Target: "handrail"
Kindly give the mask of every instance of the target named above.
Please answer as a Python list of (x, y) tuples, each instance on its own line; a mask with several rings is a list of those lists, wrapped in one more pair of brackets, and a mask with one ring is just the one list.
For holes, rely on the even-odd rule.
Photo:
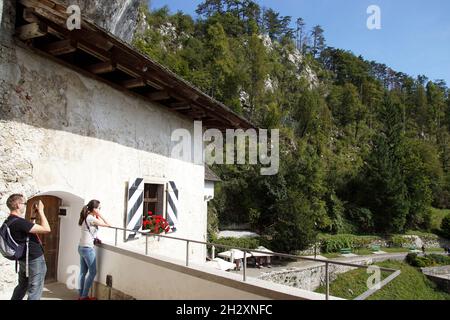
[[(166, 238), (186, 242), (186, 266), (189, 267), (189, 247), (190, 243), (202, 244), (208, 246), (216, 247), (226, 249), (236, 249), (244, 252), (243, 265), (243, 281), (246, 281), (247, 252), (267, 254), (269, 253), (274, 256), (308, 261), (324, 263), (325, 265), (325, 276), (326, 296), (326, 300), (329, 300), (330, 294), (329, 287), (330, 283), (329, 276), (329, 265), (331, 264), (351, 267), (363, 269), (369, 269), (370, 266), (361, 265), (343, 262), (304, 257), (295, 255), (264, 251), (238, 247), (212, 243), (189, 239), (175, 237), (147, 232), (139, 231), (123, 228), (110, 226), (105, 228), (115, 229), (115, 246), (117, 247), (118, 232), (119, 230), (127, 232), (137, 233), (146, 236), (145, 255), (148, 255), (148, 236), (163, 238)], [(371, 288), (356, 298), (354, 300), (364, 300), (379, 290), (394, 279), (401, 274), (401, 271), (389, 268), (381, 267), (377, 267), (379, 271), (391, 272), (393, 273), (373, 288)]]

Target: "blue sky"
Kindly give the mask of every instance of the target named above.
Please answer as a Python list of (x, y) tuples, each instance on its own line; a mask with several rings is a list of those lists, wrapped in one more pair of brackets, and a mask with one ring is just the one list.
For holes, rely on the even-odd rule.
[[(293, 17), (293, 21), (302, 16), (309, 27), (319, 24), (324, 27), (327, 45), (352, 51), (357, 55), (361, 54), (364, 58), (384, 63), (396, 70), (415, 76), (419, 74), (424, 74), (432, 80), (444, 79), (450, 87), (450, 1), (445, 0), (301, 0), (256, 0), (260, 5), (278, 11), (281, 15)], [(158, 8), (167, 4), (173, 13), (180, 10), (195, 17), (195, 9), (202, 0), (150, 0), (151, 8)], [(365, 24), (369, 16), (366, 12), (369, 5), (378, 5), (381, 10), (381, 30), (369, 30)]]

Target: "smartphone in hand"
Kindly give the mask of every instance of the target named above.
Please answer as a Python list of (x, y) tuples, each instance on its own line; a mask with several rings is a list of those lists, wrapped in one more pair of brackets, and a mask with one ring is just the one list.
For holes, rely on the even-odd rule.
[(38, 215), (38, 204), (39, 203), (35, 202), (32, 207), (31, 214), (31, 220), (36, 220)]

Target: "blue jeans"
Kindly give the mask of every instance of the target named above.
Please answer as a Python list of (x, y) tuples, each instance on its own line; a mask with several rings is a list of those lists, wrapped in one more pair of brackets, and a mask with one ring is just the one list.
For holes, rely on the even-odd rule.
[(90, 247), (83, 247), (79, 246), (78, 251), (80, 255), (80, 266), (79, 289), (79, 294), (81, 298), (85, 298), (89, 296), (89, 291), (92, 286), (95, 277), (97, 273), (96, 260), (96, 256), (95, 249)]
[(19, 261), (19, 282), (13, 293), (11, 300), (22, 300), (27, 292), (28, 290), (28, 300), (40, 300), (42, 295), (47, 268), (44, 256), (42, 256), (33, 260), (29, 261), (29, 278), (26, 277), (26, 261)]

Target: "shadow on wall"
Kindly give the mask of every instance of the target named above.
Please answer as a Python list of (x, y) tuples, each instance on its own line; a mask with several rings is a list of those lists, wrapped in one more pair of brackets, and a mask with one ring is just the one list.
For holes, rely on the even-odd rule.
[(11, 44), (1, 50), (0, 69), (10, 70), (1, 76), (0, 91), (2, 98), (0, 102), (0, 120), (22, 123), (34, 127), (66, 132), (116, 143), (126, 147), (170, 157), (172, 149), (177, 143), (171, 141), (171, 135), (174, 130), (184, 128), (193, 131), (193, 122), (186, 118), (169, 110), (165, 106), (151, 103), (134, 93), (120, 91), (102, 82), (64, 66), (52, 59), (22, 45), (15, 45), (17, 41), (12, 36), (14, 25), (15, 9), (13, 0), (0, 0), (1, 19), (0, 41), (4, 44)]

